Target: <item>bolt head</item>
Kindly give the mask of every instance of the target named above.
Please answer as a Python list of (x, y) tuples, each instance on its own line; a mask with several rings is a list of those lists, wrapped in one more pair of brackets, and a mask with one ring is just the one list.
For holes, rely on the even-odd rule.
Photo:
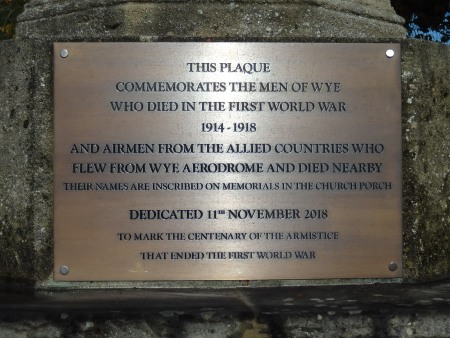
[(394, 271), (396, 271), (398, 267), (396, 263), (394, 262), (390, 262), (388, 266), (389, 270), (393, 272)]
[(65, 58), (69, 55), (69, 53), (67, 49), (62, 49), (60, 52), (60, 57)]
[(69, 267), (65, 266), (61, 266), (60, 269), (60, 273), (63, 275), (67, 275), (69, 272)]

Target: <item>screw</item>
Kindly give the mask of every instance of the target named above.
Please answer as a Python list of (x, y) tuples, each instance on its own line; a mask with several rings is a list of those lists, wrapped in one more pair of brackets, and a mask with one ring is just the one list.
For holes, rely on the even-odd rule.
[(389, 58), (392, 58), (393, 57), (395, 53), (394, 50), (390, 49), (389, 48), (386, 52), (386, 56)]
[(60, 273), (63, 275), (67, 275), (69, 272), (69, 267), (65, 266), (61, 266), (60, 269)]
[(68, 50), (67, 49), (63, 49), (60, 51), (60, 55), (62, 58), (66, 58), (69, 54)]
[(389, 270), (393, 272), (394, 271), (396, 271), (398, 267), (396, 263), (394, 262), (390, 262), (388, 266)]

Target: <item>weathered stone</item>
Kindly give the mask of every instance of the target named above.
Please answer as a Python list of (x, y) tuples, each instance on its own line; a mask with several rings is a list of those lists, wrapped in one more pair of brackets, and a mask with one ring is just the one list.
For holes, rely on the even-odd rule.
[[(0, 278), (9, 278), (14, 270), (16, 278), (26, 279), (32, 266), (31, 262), (33, 255), (31, 248), (34, 239), (32, 235), (32, 226), (28, 225), (29, 211), (31, 207), (30, 194), (31, 196), (30, 175), (27, 158), (31, 135), (29, 111), (26, 105), (26, 98), (29, 98), (28, 87), (22, 84), (26, 83), (23, 73), (24, 66), (20, 57), (19, 47), (12, 41), (4, 41), (2, 45), (0, 56), (0, 102), (0, 119), (1, 123), (0, 136), (0, 220)], [(24, 101), (18, 103), (18, 97), (25, 97)]]
[(328, 0), (286, 1), (238, 1), (234, 2), (214, 1), (181, 2), (177, 1), (133, 1), (117, 0), (73, 1), (36, 0), (29, 3), (26, 10), (19, 19), (20, 23), (17, 29), (17, 36), (38, 39), (48, 35), (52, 40), (117, 41), (205, 40), (298, 41), (357, 41), (361, 42), (388, 41), (401, 41), (404, 37), (405, 31), (401, 24), (403, 20), (395, 14), (388, 1), (344, 1)]
[[(405, 31), (388, 0), (271, 0), (213, 1), (85, 0), (32, 0), (20, 18), (15, 41), (0, 41), (0, 291), (0, 312), (0, 336), (17, 337), (23, 336), (82, 337), (88, 336), (213, 337), (241, 337), (348, 336), (373, 337), (445, 336), (450, 329), (447, 319), (450, 293), (448, 281), (421, 284), (408, 282), (450, 277), (450, 242), (448, 232), (450, 225), (450, 154), (450, 120), (449, 115), (450, 47), (431, 43), (406, 40), (402, 46), (404, 245), (404, 280), (378, 280), (252, 281), (135, 282), (57, 283), (52, 281), (53, 205), (53, 128), (52, 43), (56, 41), (230, 41), (398, 42), (403, 40)], [(31, 290), (31, 295), (24, 295), (23, 290)], [(19, 289), (19, 293), (11, 292), (11, 288)]]
[(218, 313), (214, 319), (204, 320), (195, 314), (175, 314), (169, 317), (156, 313), (117, 313), (108, 315), (102, 314), (65, 313), (41, 314), (0, 315), (0, 336), (13, 338), (29, 336), (38, 337), (78, 337), (95, 336), (120, 337), (124, 336), (132, 338), (145, 337), (236, 337), (248, 338), (257, 337), (351, 337), (446, 337), (450, 329), (448, 322), (448, 313), (444, 311), (437, 311), (418, 313), (412, 311), (404, 312), (397, 311), (386, 313), (380, 311), (365, 313), (358, 315), (330, 314), (325, 312), (309, 314), (292, 312), (275, 316), (262, 315), (255, 318), (243, 318), (236, 314)]
[(0, 225), (0, 278), (17, 281), (30, 282), (47, 277), (50, 271), (49, 260), (52, 256), (51, 252), (52, 234), (52, 193), (52, 115), (51, 54), (49, 48), (42, 48), (43, 44), (28, 40), (24, 42), (5, 41), (1, 43), (0, 64), (1, 81), (0, 86), (1, 101), (0, 112), (0, 154)]
[(427, 279), (450, 276), (450, 152), (450, 47), (441, 44), (408, 40), (403, 44), (402, 81), (403, 109), (403, 189), (404, 255), (405, 277)]
[[(17, 29), (17, 40), (0, 42), (0, 94), (2, 105), (0, 109), (0, 240), (0, 281), (24, 281), (45, 288), (57, 286), (72, 287), (228, 287), (243, 284), (239, 282), (227, 282), (79, 283), (56, 284), (51, 281), (53, 232), (52, 119), (52, 42), (64, 40), (107, 41), (199, 40), (290, 41), (400, 41), (405, 33), (388, 1), (278, 1), (204, 2), (126, 1), (122, 0), (64, 1), (36, 0), (29, 3)], [(438, 44), (408, 41), (403, 46), (404, 168), (405, 278), (412, 279), (442, 278), (449, 275), (449, 240), (446, 230), (449, 226), (448, 189), (449, 158), (445, 150), (449, 147), (448, 96), (449, 48)], [(249, 286), (266, 286), (302, 284), (294, 281), (269, 281), (265, 282), (251, 282)], [(335, 284), (341, 281), (328, 281)]]
[[(450, 300), (438, 296), (448, 294), (450, 283), (425, 285), (421, 284), (405, 285), (318, 287), (240, 289), (218, 290), (209, 294), (203, 290), (76, 290), (72, 292), (40, 292), (32, 297), (16, 294), (0, 295), (0, 336), (11, 337), (33, 336), (52, 337), (120, 336), (135, 337), (262, 337), (356, 337), (445, 337), (449, 331), (448, 308)], [(380, 293), (373, 293), (375, 287)]]

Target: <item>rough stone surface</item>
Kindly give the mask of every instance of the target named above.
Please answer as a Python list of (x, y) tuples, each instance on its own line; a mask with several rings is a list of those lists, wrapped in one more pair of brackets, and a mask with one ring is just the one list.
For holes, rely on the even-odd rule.
[[(27, 159), (27, 149), (30, 141), (29, 114), (26, 105), (16, 102), (18, 95), (28, 97), (27, 88), (21, 87), (21, 79), (15, 77), (22, 75), (22, 67), (14, 56), (18, 54), (18, 49), (12, 41), (4, 41), (2, 45), (2, 49), (0, 65), (0, 96), (1, 105), (0, 110), (1, 127), (0, 132), (0, 184), (1, 199), (0, 204), (1, 211), (0, 236), (1, 242), (0, 267), (0, 277), (7, 278), (15, 268), (25, 265), (31, 265), (23, 258), (33, 255), (29, 245), (34, 241), (30, 231), (31, 227), (26, 227), (30, 205), (29, 197), (31, 188), (29, 184), (29, 175)], [(26, 278), (27, 274), (18, 272), (16, 276)]]
[(405, 32), (387, 0), (290, 0), (199, 1), (91, 0), (32, 0), (21, 17), (16, 40), (0, 42), (0, 198), (0, 291), (0, 337), (92, 337), (99, 336), (122, 337), (336, 337), (447, 337), (450, 331), (449, 322), (450, 289), (448, 281), (420, 284), (406, 282), (450, 277), (449, 212), (450, 131), (449, 106), (449, 46), (408, 40), (403, 43), (402, 83), (403, 102), (404, 230), (404, 262), (405, 280), (393, 280), (391, 284), (377, 284), (378, 280), (206, 282), (92, 283), (56, 283), (52, 281), (53, 201), (52, 163), (53, 159), (52, 45), (53, 41), (268, 41), (365, 42), (402, 41)]
[[(52, 266), (52, 189), (53, 134), (52, 115), (52, 42), (57, 41), (144, 41), (165, 40), (182, 41), (187, 40), (304, 41), (397, 41), (403, 38), (404, 30), (399, 23), (401, 19), (394, 13), (388, 1), (355, 0), (351, 1), (322, 0), (290, 1), (194, 2), (185, 2), (104, 0), (76, 1), (35, 0), (30, 2), (19, 20), (16, 41), (2, 42), (0, 57), (1, 82), (0, 133), (2, 156), (0, 160), (1, 189), (0, 194), (0, 280), (14, 286), (21, 285), (19, 281), (44, 287), (53, 286), (50, 273)], [(242, 283), (182, 282), (173, 285), (185, 287), (193, 286), (214, 287), (237, 285)], [(98, 283), (93, 286), (88, 283), (68, 284), (64, 287), (113, 287), (119, 284)], [(141, 283), (141, 287), (167, 287), (170, 283)], [(290, 282), (278, 281), (275, 285), (286, 285)], [(264, 286), (266, 282), (254, 284)]]
[(375, 285), (287, 287), (281, 288), (233, 288), (221, 290), (183, 289), (72, 290), (68, 292), (59, 290), (43, 290), (30, 294), (0, 292), (0, 336), (15, 337), (92, 337), (99, 336), (118, 337), (123, 336), (138, 337), (142, 336), (161, 337), (313, 337), (446, 337), (449, 329), (450, 280), (438, 283)]
[[(326, 1), (214, 2), (132, 2), (115, 0), (77, 1), (65, 1), (35, 0), (30, 3), (19, 24), (15, 41), (1, 42), (0, 63), (0, 97), (3, 104), (0, 108), (0, 150), (4, 155), (0, 157), (0, 279), (14, 285), (21, 281), (33, 284), (37, 282), (41, 288), (60, 286), (51, 283), (52, 244), (52, 42), (61, 40), (112, 41), (193, 40), (296, 41), (399, 41), (405, 30), (393, 19), (377, 20), (375, 14), (355, 15), (356, 11), (366, 9), (395, 16), (387, 0), (373, 5), (373, 1)], [(436, 44), (407, 41), (403, 49), (404, 169), (405, 278), (414, 279), (429, 279), (449, 276), (449, 240), (446, 230), (449, 226), (448, 189), (449, 157), (445, 150), (449, 147), (448, 96), (449, 48)], [(241, 281), (234, 283), (181, 282), (172, 284), (178, 287), (213, 287), (241, 285)], [(66, 283), (65, 287), (116, 287), (120, 284)], [(170, 283), (140, 283), (140, 287), (167, 287)], [(288, 285), (291, 283), (279, 281), (269, 285)], [(351, 3), (355, 5), (353, 11), (347, 10)], [(132, 282), (124, 287), (136, 286)], [(255, 287), (266, 283), (253, 283)]]
[(248, 338), (341, 337), (393, 337), (400, 338), (447, 337), (450, 329), (448, 318), (449, 313), (445, 311), (416, 312), (412, 311), (402, 312), (381, 309), (375, 312), (344, 314), (330, 312), (304, 313), (290, 313), (267, 316), (263, 314), (254, 317), (247, 314), (242, 314), (207, 311), (202, 311), (195, 313), (147, 313), (139, 311), (108, 313), (109, 314), (63, 312), (44, 314), (29, 313), (15, 314), (0, 314), (0, 336), (13, 338), (24, 337), (63, 337), (67, 338), (96, 337), (165, 337), (220, 338), (225, 337)]
[(450, 61), (450, 47), (441, 44), (407, 40), (403, 47), (402, 80), (403, 110), (403, 187), (404, 258), (405, 275), (409, 278), (434, 278), (450, 275), (450, 237), (449, 233), (450, 223)]
[(0, 50), (0, 103), (0, 154), (0, 236), (0, 280), (10, 280), (14, 283), (22, 282), (31, 283), (38, 279), (47, 277), (50, 271), (48, 263), (51, 258), (52, 210), (52, 113), (51, 56), (49, 48), (42, 48), (43, 44), (32, 41), (22, 42), (4, 41)]
[(212, 1), (202, 1), (183, 3), (176, 1), (135, 1), (113, 0), (75, 1), (35, 0), (30, 3), (21, 17), (17, 32), (18, 37), (39, 38), (50, 35), (53, 40), (114, 41), (208, 40), (299, 41), (401, 41), (404, 37), (405, 31), (401, 24), (403, 20), (395, 14), (388, 1), (347, 1), (325, 0), (291, 1), (238, 1), (234, 2)]
[[(308, 5), (327, 8), (340, 12), (346, 12), (370, 18), (374, 18), (383, 21), (397, 23), (403, 23), (404, 20), (394, 12), (389, 0), (289, 0), (242, 0), (229, 2), (221, 0), (210, 1), (202, 0), (197, 0), (198, 3), (214, 3), (229, 5), (233, 8), (242, 3), (262, 4), (264, 5), (290, 3), (297, 5), (307, 4)], [(42, 18), (47, 18), (50, 16), (56, 16), (98, 7), (106, 7), (126, 3), (164, 3), (171, 2), (180, 5), (186, 5), (185, 0), (152, 0), (94, 0), (79, 2), (81, 1), (71, 0), (62, 2), (58, 0), (34, 0), (27, 4), (27, 9), (22, 16), (22, 20), (25, 21)]]

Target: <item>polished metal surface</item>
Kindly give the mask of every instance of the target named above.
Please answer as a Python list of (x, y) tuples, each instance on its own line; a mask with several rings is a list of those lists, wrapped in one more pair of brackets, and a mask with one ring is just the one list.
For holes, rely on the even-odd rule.
[(60, 57), (64, 58), (68, 57), (68, 50), (66, 49), (62, 49), (60, 52)]
[[(400, 48), (397, 44), (213, 43), (55, 43), (55, 92), (55, 279), (64, 281), (115, 280), (220, 280), (354, 278), (394, 278), (402, 275), (400, 80)], [(67, 50), (68, 57), (60, 56), (60, 50)], [(387, 57), (386, 50), (393, 50), (392, 57)]]

